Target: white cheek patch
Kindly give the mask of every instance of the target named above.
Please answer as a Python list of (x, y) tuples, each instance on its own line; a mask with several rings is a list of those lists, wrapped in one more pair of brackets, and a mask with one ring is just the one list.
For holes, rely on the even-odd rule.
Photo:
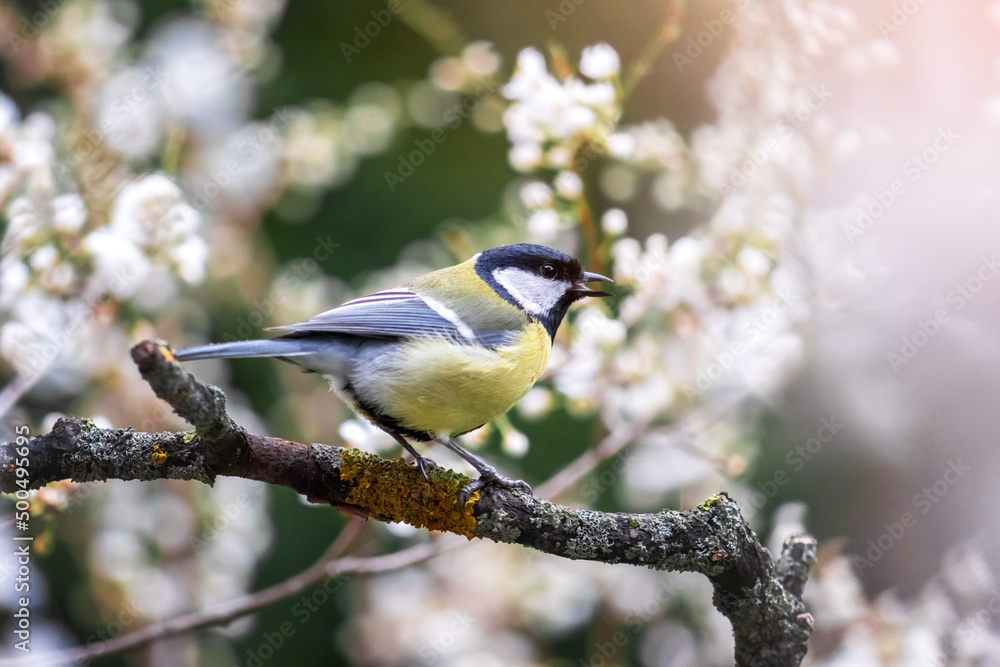
[(568, 281), (551, 280), (517, 268), (495, 269), (492, 274), (497, 283), (504, 287), (519, 304), (527, 311), (536, 315), (542, 315), (549, 312), (573, 285)]

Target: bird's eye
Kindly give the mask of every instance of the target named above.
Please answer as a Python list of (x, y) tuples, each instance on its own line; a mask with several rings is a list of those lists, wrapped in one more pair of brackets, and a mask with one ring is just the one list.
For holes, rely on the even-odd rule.
[(540, 269), (540, 275), (547, 279), (552, 279), (557, 275), (557, 271), (555, 267), (551, 264), (543, 264)]

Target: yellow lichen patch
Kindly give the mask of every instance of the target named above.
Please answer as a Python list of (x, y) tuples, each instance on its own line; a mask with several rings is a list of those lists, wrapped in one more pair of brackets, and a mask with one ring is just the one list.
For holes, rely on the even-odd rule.
[(153, 462), (157, 466), (161, 466), (166, 462), (168, 457), (167, 453), (163, 450), (159, 444), (154, 445), (151, 457)]
[(161, 343), (158, 347), (160, 354), (169, 362), (173, 363), (175, 360), (175, 356), (173, 350), (167, 344)]
[(186, 444), (188, 444), (194, 440), (197, 436), (197, 430), (190, 430), (182, 433), (182, 441)]
[(720, 499), (720, 495), (714, 495), (707, 499), (700, 505), (699, 504), (699, 509), (706, 510), (710, 510)]
[(476, 521), (472, 514), (472, 507), (479, 496), (475, 492), (463, 508), (458, 501), (461, 489), (472, 480), (451, 470), (436, 468), (429, 472), (430, 481), (425, 480), (419, 470), (401, 459), (389, 460), (357, 450), (344, 450), (341, 455), (340, 477), (351, 485), (351, 490), (346, 499), (348, 503), (361, 507), (380, 520), (405, 522), (415, 526), (463, 535), (471, 539), (475, 533)]

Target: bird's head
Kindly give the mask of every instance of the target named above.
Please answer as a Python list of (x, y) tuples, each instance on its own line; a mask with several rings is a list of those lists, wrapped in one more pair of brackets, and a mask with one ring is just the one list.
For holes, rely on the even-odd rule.
[(614, 282), (601, 275), (585, 271), (577, 260), (562, 252), (545, 246), (530, 244), (517, 244), (490, 249), (480, 253), (475, 262), (476, 273), (501, 297), (543, 324), (549, 334), (553, 338), (570, 305), (581, 298), (611, 296), (608, 292), (588, 288), (586, 284), (592, 282)]

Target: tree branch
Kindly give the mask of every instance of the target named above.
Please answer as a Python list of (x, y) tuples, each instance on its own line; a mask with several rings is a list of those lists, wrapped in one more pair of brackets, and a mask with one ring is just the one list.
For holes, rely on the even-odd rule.
[[(699, 572), (709, 578), (715, 587), (714, 604), (733, 623), (737, 665), (798, 665), (804, 655), (813, 623), (801, 600), (801, 592), (815, 557), (815, 539), (801, 536), (787, 541), (777, 567), (742, 517), (736, 504), (723, 493), (690, 511), (664, 511), (654, 514), (607, 513), (556, 505), (520, 491), (488, 487), (460, 507), (458, 494), (470, 479), (449, 469), (432, 469), (429, 480), (401, 459), (388, 460), (356, 450), (319, 444), (308, 445), (249, 433), (229, 417), (221, 390), (200, 383), (176, 363), (168, 345), (144, 340), (131, 353), (145, 381), (182, 417), (197, 427), (192, 433), (147, 433), (124, 429), (102, 429), (86, 419), (60, 419), (50, 433), (29, 439), (29, 488), (36, 488), (60, 479), (190, 479), (212, 484), (217, 475), (236, 476), (289, 487), (316, 502), (326, 502), (353, 513), (466, 536), (519, 544), (566, 558), (641, 565), (658, 569)], [(15, 442), (0, 446), (0, 492), (15, 492)]]

